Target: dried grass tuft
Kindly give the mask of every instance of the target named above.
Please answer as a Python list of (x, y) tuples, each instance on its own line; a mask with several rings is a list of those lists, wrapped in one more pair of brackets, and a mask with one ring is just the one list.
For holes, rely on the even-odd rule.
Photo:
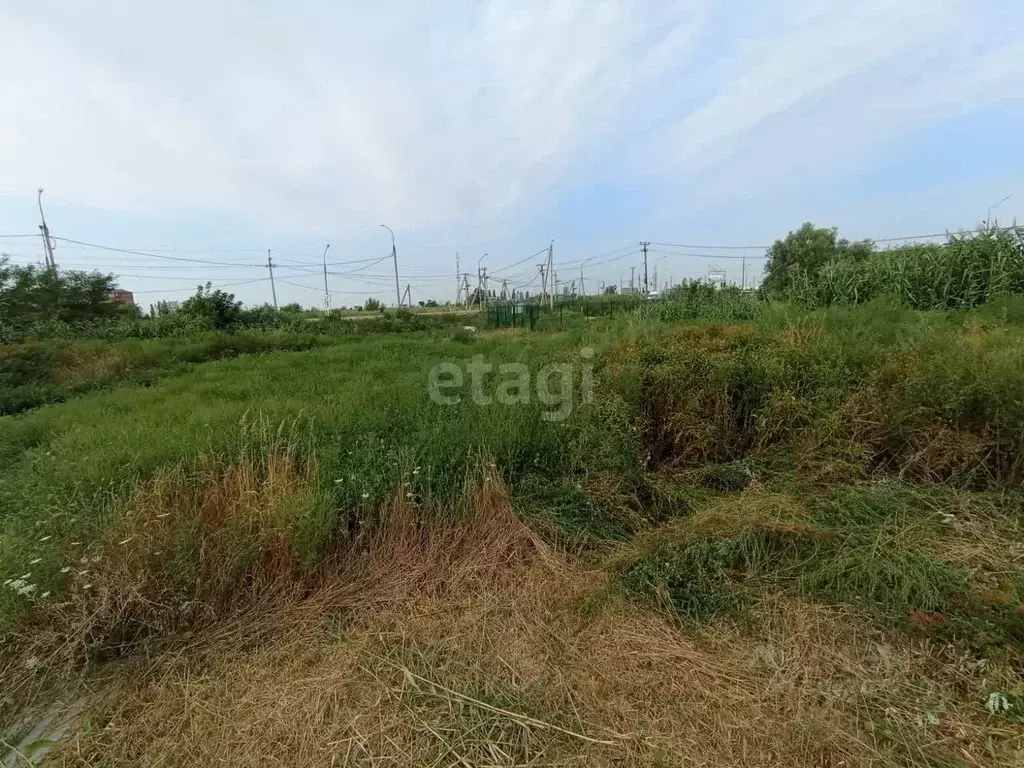
[[(187, 647), (164, 657), (145, 679), (123, 683), (93, 707), (91, 730), (84, 730), (54, 753), (60, 764), (418, 766), (618, 765), (768, 766), (927, 765), (938, 755), (952, 755), (969, 766), (1006, 764), (1024, 745), (1020, 734), (990, 721), (976, 704), (990, 685), (1013, 686), (1010, 671), (956, 656), (945, 648), (888, 635), (851, 612), (767, 595), (756, 605), (754, 634), (723, 620), (699, 631), (681, 629), (669, 616), (639, 609), (604, 589), (607, 577), (545, 548), (510, 509), (506, 490), (497, 475), (485, 470), (469, 483), (463, 507), (441, 517), (396, 496), (383, 518), (387, 523), (335, 560), (316, 587), (303, 597), (284, 597), (221, 621)], [(763, 517), (781, 526), (800, 514), (781, 507)]]

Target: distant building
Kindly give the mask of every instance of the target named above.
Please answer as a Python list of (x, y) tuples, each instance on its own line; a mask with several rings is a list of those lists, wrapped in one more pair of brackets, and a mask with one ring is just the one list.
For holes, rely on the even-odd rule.
[(123, 289), (113, 289), (109, 295), (112, 301), (128, 306), (135, 306), (134, 297), (133, 292)]

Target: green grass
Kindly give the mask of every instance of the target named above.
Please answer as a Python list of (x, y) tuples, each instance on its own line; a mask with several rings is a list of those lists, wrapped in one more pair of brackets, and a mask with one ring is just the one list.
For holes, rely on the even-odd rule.
[[(699, 622), (723, 613), (739, 615), (762, 588), (788, 589), (814, 600), (859, 606), (884, 622), (907, 625), (920, 613), (960, 616), (948, 622), (952, 636), (977, 638), (984, 628), (1000, 645), (1016, 641), (1012, 613), (1022, 599), (1020, 573), (950, 561), (922, 546), (944, 532), (941, 512), (970, 494), (972, 508), (991, 498), (1014, 499), (1024, 470), (1024, 330), (1013, 302), (980, 313), (923, 313), (890, 304), (811, 311), (771, 304), (749, 313), (744, 295), (720, 299), (721, 321), (692, 320), (694, 306), (719, 300), (691, 291), (677, 308), (623, 312), (594, 320), (571, 317), (562, 331), (461, 332), (449, 329), (330, 337), (232, 334), (185, 339), (12, 348), (3, 353), (25, 364), (16, 375), (39, 384), (59, 380), (61, 402), (0, 419), (0, 572), (6, 580), (31, 572), (32, 596), (0, 590), (0, 624), (9, 632), (34, 615), (44, 591), (56, 598), (72, 588), (64, 569), (80, 566), (81, 551), (117, 531), (132, 493), (163, 472), (203, 479), (204, 466), (232, 467), (266, 454), (285, 439), (301, 465), (311, 468), (313, 489), (284, 514), (286, 533), (308, 567), (340, 540), (374, 526), (397, 491), (434, 510), (456, 500), (480, 462), (493, 462), (511, 489), (517, 511), (558, 544), (597, 555), (681, 519), (695, 525), (708, 505), (760, 503), (759, 488), (773, 489), (806, 510), (801, 515), (696, 529), (619, 562), (617, 574), (628, 593)], [(577, 404), (567, 421), (546, 421), (543, 403), (477, 405), (466, 395), (458, 405), (440, 406), (428, 397), (427, 374), (440, 361), (524, 362), (533, 373), (552, 361), (578, 364), (583, 346), (597, 348), (595, 401)], [(986, 506), (986, 519), (1013, 520), (1013, 501)], [(994, 602), (977, 596), (993, 588), (1005, 598)]]
[(108, 342), (84, 340), (56, 342), (50, 341), (0, 346), (0, 415), (18, 413), (47, 403), (60, 402), (97, 389), (119, 387), (126, 384), (149, 385), (163, 376), (183, 373), (196, 364), (233, 357), (283, 350), (299, 351), (335, 342), (336, 337), (307, 334), (210, 332), (189, 337)]

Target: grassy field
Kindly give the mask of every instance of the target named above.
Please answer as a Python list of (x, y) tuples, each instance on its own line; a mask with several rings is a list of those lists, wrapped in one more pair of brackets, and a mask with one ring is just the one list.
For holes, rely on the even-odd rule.
[[(690, 296), (589, 319), (577, 313), (530, 331), (437, 329), (330, 336), (214, 334), (190, 340), (29, 345), (4, 348), (2, 390), (12, 415), (0, 417), (0, 624), (5, 721), (47, 708), (70, 712), (68, 732), (46, 757), (59, 765), (848, 765), (993, 766), (1024, 761), (1024, 303), (1007, 298), (970, 311), (922, 312), (887, 303), (812, 311), (754, 301), (738, 292)], [(496, 369), (479, 384), (492, 403), (474, 402), (468, 378), (457, 404), (436, 403), (427, 386), (439, 362), (465, 366), (476, 356)], [(530, 375), (529, 402), (501, 402), (502, 364), (522, 363)], [(36, 747), (15, 724), (2, 738), (22, 752)], [(535, 384), (551, 364), (563, 371), (545, 395)]]

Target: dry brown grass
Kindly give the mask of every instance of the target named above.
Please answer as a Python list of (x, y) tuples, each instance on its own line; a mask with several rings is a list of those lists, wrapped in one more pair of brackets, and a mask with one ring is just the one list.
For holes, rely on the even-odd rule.
[(117, 507), (98, 545), (89, 548), (73, 547), (67, 552), (69, 593), (61, 603), (43, 603), (31, 624), (24, 626), (2, 672), (7, 693), (13, 700), (29, 700), (54, 681), (82, 674), (96, 661), (110, 660), (137, 651), (141, 643), (160, 642), (179, 632), (203, 628), (240, 607), (272, 600), (274, 595), (301, 592), (305, 574), (292, 542), (293, 526), (308, 510), (306, 503), (313, 484), (314, 468), (298, 459), (293, 445), (281, 443), (263, 456), (246, 456), (233, 463), (204, 457), (195, 466), (164, 469), (135, 487), (125, 502)]
[(971, 766), (1013, 765), (1024, 746), (1020, 733), (987, 720), (980, 702), (1005, 673), (929, 644), (890, 637), (847, 612), (767, 595), (759, 605), (754, 633), (724, 622), (699, 632), (683, 630), (665, 615), (642, 611), (603, 589), (606, 578), (546, 549), (511, 511), (501, 478), (486, 470), (467, 486), (465, 506), (441, 521), (396, 495), (383, 529), (336, 559), (318, 587), (300, 599), (293, 595), (218, 622), (193, 643), (165, 656), (143, 680), (123, 681), (94, 705), (91, 724), (52, 755), (60, 765), (446, 766), (601, 765), (775, 766), (926, 765), (936, 749)]

